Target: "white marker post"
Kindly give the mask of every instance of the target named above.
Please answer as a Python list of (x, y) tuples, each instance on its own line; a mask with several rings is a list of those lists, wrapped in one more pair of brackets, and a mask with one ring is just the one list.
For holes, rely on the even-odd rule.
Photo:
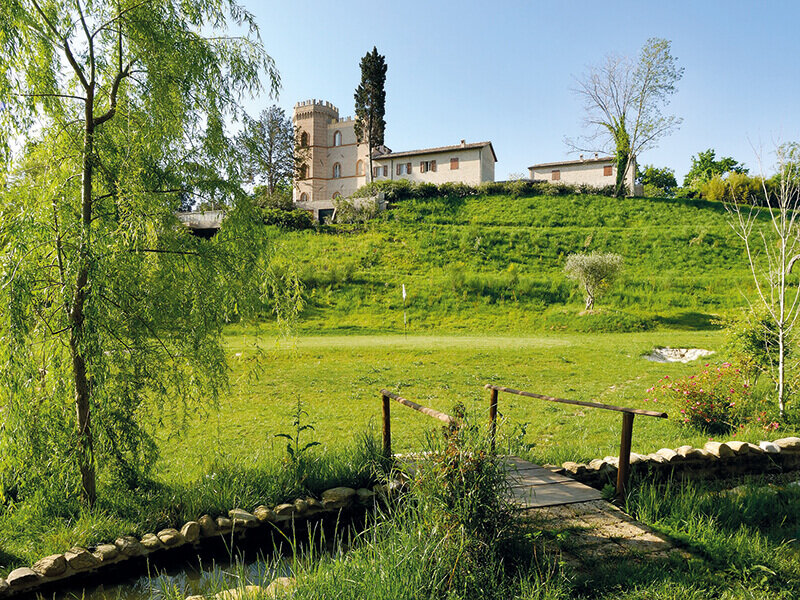
[(407, 337), (407, 325), (406, 302), (406, 297), (407, 297), (405, 284), (403, 282), (402, 287), (403, 309), (404, 325), (404, 337)]

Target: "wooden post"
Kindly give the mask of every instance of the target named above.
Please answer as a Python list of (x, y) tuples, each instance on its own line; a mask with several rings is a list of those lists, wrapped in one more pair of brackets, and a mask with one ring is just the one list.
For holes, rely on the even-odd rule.
[(490, 444), (492, 455), (495, 451), (496, 421), (497, 417), (498, 403), (498, 390), (492, 389), (491, 391), (489, 413), (490, 419)]
[(629, 412), (623, 412), (622, 428), (619, 459), (618, 464), (618, 470), (616, 495), (618, 499), (622, 500), (625, 496), (629, 474), (631, 448), (632, 442), (632, 431), (634, 414)]
[(390, 458), (392, 456), (391, 445), (391, 435), (390, 412), (390, 397), (382, 393), (383, 423), (383, 453), (386, 458)]

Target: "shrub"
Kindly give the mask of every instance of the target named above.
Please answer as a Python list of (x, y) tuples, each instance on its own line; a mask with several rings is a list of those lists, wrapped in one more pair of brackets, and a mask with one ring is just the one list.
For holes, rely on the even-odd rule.
[(655, 396), (646, 400), (657, 401), (661, 400), (673, 405), (680, 414), (680, 420), (685, 426), (709, 434), (717, 434), (728, 433), (750, 422), (760, 423), (767, 430), (777, 428), (777, 423), (768, 419), (766, 412), (758, 410), (758, 404), (753, 395), (751, 386), (746, 383), (740, 370), (728, 362), (715, 367), (706, 364), (704, 370), (695, 375), (673, 381), (667, 376), (661, 379), (661, 385), (647, 390)]
[(586, 310), (592, 310), (596, 298), (602, 294), (616, 277), (621, 270), (623, 261), (621, 256), (617, 254), (592, 252), (591, 254), (576, 253), (569, 256), (564, 269), (569, 278), (579, 282), (586, 290)]
[(292, 210), (285, 210), (277, 208), (263, 208), (261, 213), (264, 224), (269, 225), (274, 225), (284, 229), (297, 230), (311, 229), (314, 225), (313, 217), (307, 211), (298, 209)]

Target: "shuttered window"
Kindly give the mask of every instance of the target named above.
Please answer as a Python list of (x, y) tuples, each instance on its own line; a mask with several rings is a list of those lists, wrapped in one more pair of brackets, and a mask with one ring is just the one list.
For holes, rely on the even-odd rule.
[(412, 172), (412, 163), (410, 162), (406, 164), (406, 173), (410, 175)]
[(430, 161), (430, 169), (432, 172), (436, 172), (436, 161), (434, 160), (432, 161)]
[(551, 180), (556, 181), (560, 180), (560, 170), (553, 170), (551, 174)]
[(459, 168), (459, 158), (455, 157), (457, 158), (451, 158), (450, 161), (450, 170), (458, 170)]
[(426, 171), (426, 163), (423, 161), (421, 161), (420, 164), (420, 173), (425, 173)]
[(612, 176), (613, 167), (610, 165), (606, 166), (604, 166), (603, 173), (604, 176)]
[(388, 176), (388, 166), (383, 166), (382, 172), (383, 170), (383, 176), (386, 177)]

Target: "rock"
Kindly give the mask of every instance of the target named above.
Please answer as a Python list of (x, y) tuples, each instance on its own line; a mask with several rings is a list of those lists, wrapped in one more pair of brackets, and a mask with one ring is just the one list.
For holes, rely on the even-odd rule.
[(92, 553), (102, 562), (105, 562), (113, 560), (119, 556), (119, 551), (115, 544), (101, 544), (94, 549), (96, 550)]
[(179, 531), (173, 528), (167, 528), (160, 531), (156, 534), (159, 540), (167, 547), (177, 547), (185, 543), (185, 540)]
[(280, 577), (273, 580), (266, 589), (266, 596), (269, 598), (274, 598), (279, 594), (285, 594), (293, 590), (296, 586), (296, 582), (294, 578), (284, 577)]
[(793, 451), (800, 452), (800, 437), (788, 437), (779, 439), (773, 441), (773, 444), (778, 447), (782, 451)]
[(253, 514), (261, 523), (268, 522), (274, 522), (277, 515), (273, 510), (263, 505), (260, 505), (255, 509)]
[(252, 514), (239, 508), (231, 509), (228, 514), (233, 523), (234, 527), (238, 526), (241, 527), (257, 527), (259, 523), (258, 519)]
[(303, 499), (297, 498), (294, 503), (295, 510), (297, 514), (302, 514), (306, 512), (308, 508), (308, 503)]
[(350, 505), (356, 493), (354, 489), (347, 487), (337, 487), (324, 491), (322, 495), (322, 503), (325, 508), (343, 508)]
[(668, 460), (663, 456), (657, 453), (652, 453), (647, 455), (647, 459), (651, 462), (657, 464), (667, 464)]
[(69, 567), (76, 571), (82, 571), (94, 568), (100, 564), (100, 560), (87, 550), (80, 547), (72, 547), (64, 556)]
[(306, 500), (308, 507), (307, 514), (310, 515), (316, 514), (324, 510), (322, 503), (318, 500), (313, 498), (308, 497)]
[(602, 460), (606, 462), (612, 466), (616, 468), (618, 468), (619, 464), (619, 457), (617, 456), (607, 456), (602, 459)]
[(697, 449), (697, 457), (704, 460), (709, 461), (714, 461), (718, 460), (718, 457), (708, 451), (704, 449)]
[(728, 458), (734, 456), (733, 450), (728, 446), (724, 443), (716, 442), (712, 441), (705, 444), (704, 449), (713, 455), (721, 459)]
[(689, 460), (694, 459), (699, 459), (703, 458), (701, 450), (688, 445), (680, 447), (676, 449), (677, 454), (685, 459)]
[(638, 453), (632, 452), (630, 454), (630, 465), (635, 465), (647, 461), (647, 456)]
[(580, 476), (586, 474), (586, 465), (581, 463), (571, 462), (573, 461), (567, 461), (562, 464), (562, 467), (565, 469), (566, 473), (572, 476)]
[(34, 582), (38, 581), (40, 576), (34, 571), (27, 567), (20, 567), (12, 571), (7, 575), (6, 580), (7, 584), (12, 588), (17, 587), (21, 587)]
[(10, 586), (4, 578), (0, 578), (0, 594), (4, 594), (8, 591)]
[(759, 446), (765, 453), (770, 454), (776, 454), (780, 452), (780, 448), (772, 442), (766, 441), (760, 441)]
[(199, 540), (201, 531), (200, 524), (195, 521), (190, 521), (185, 523), (180, 531), (180, 533), (188, 543), (195, 543)]
[(729, 441), (725, 443), (733, 452), (736, 456), (749, 454), (749, 447), (747, 442), (739, 441)]
[(283, 503), (275, 507), (274, 511), (277, 517), (281, 517), (290, 516), (295, 513), (296, 509), (294, 504), (287, 503)]
[(67, 568), (67, 563), (63, 554), (54, 554), (41, 559), (32, 566), (32, 569), (44, 577), (55, 577), (64, 573)]
[(198, 523), (201, 529), (201, 533), (204, 537), (208, 537), (217, 534), (217, 525), (215, 520), (209, 515), (205, 514), (198, 519)]
[(375, 493), (371, 490), (364, 488), (360, 488), (356, 490), (356, 495), (358, 502), (362, 505), (370, 505), (374, 503), (375, 497)]
[(609, 464), (606, 461), (602, 459), (593, 459), (587, 466), (587, 470), (600, 471)]
[(264, 594), (268, 588), (264, 588), (256, 585), (247, 585), (242, 588), (238, 588), (221, 591), (213, 597), (216, 600), (242, 600), (246, 598), (254, 598), (258, 595)]
[(683, 457), (679, 455), (676, 451), (668, 448), (661, 448), (655, 453), (664, 458), (666, 462), (671, 463), (680, 461)]
[(147, 553), (146, 549), (134, 536), (124, 536), (115, 540), (115, 545), (122, 555), (130, 557), (136, 557), (141, 556)]
[(144, 548), (149, 551), (160, 549), (163, 545), (159, 537), (151, 533), (146, 533), (141, 539), (141, 543)]
[(759, 446), (751, 443), (747, 443), (748, 449), (749, 447), (749, 453), (751, 454), (762, 455), (766, 452)]
[(217, 528), (220, 533), (225, 533), (230, 531), (233, 527), (233, 523), (230, 518), (224, 517), (217, 517), (216, 522)]

